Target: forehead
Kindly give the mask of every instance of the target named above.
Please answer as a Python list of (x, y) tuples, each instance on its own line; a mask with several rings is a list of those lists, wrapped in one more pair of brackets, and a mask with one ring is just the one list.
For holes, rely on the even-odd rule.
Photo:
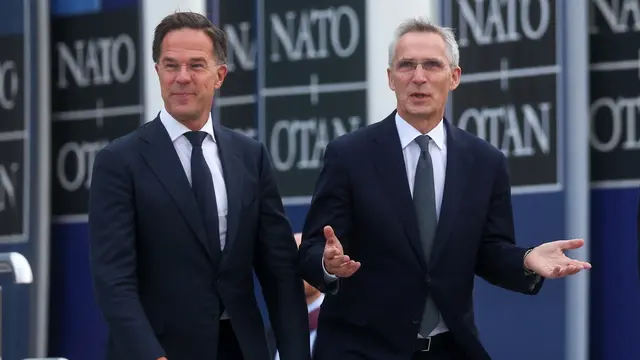
[(161, 57), (171, 57), (177, 59), (186, 59), (196, 57), (213, 58), (213, 43), (210, 37), (202, 30), (190, 29), (180, 29), (171, 31), (163, 38), (161, 49)]
[(430, 32), (411, 32), (402, 36), (398, 41), (396, 45), (396, 59), (405, 58), (418, 59), (435, 58), (446, 59), (446, 52), (445, 41), (439, 34)]

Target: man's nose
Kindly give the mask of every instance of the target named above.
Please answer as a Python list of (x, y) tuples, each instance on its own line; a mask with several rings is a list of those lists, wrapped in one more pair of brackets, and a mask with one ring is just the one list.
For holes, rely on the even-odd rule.
[(421, 84), (426, 82), (427, 80), (427, 74), (426, 72), (422, 67), (419, 63), (415, 70), (413, 78), (413, 82), (416, 83)]
[(186, 67), (187, 66), (181, 66), (176, 78), (176, 82), (181, 83), (186, 83), (190, 82), (191, 78), (191, 75)]

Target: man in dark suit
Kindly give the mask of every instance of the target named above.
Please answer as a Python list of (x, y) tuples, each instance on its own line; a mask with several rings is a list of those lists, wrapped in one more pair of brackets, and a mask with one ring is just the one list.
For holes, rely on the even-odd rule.
[(109, 326), (107, 360), (204, 360), (270, 360), (264, 327), (254, 293), (252, 266), (261, 284), (282, 359), (310, 359), (309, 334), (303, 286), (297, 270), (297, 250), (273, 175), (268, 153), (260, 143), (212, 122), (210, 113), (215, 89), (220, 88), (227, 73), (225, 33), (211, 24), (204, 16), (193, 13), (175, 13), (165, 18), (156, 28), (152, 51), (165, 106), (157, 118), (134, 132), (112, 142), (96, 156), (90, 200), (91, 261), (97, 300)]
[(334, 140), (326, 149), (323, 167), (305, 223), (299, 255), (303, 279), (327, 294), (320, 313), (314, 359), (447, 360), (483, 360), (491, 358), (478, 340), (474, 319), (472, 295), (475, 274), (502, 288), (527, 294), (537, 294), (545, 278), (554, 278), (576, 273), (591, 265), (565, 257), (563, 250), (582, 246), (582, 239), (550, 242), (528, 250), (515, 246), (507, 161), (500, 151), (478, 138), (453, 126), (443, 117), (448, 94), (458, 86), (461, 74), (458, 49), (453, 31), (419, 20), (410, 20), (401, 25), (390, 48), (388, 75), (390, 88), (396, 93), (397, 110), (382, 121)]

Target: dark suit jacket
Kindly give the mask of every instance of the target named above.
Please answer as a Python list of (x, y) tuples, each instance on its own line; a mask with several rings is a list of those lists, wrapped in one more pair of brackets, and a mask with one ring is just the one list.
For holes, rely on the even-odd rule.
[[(341, 359), (348, 353), (363, 353), (370, 359), (409, 359), (414, 345), (427, 295), (431, 294), (452, 334), (471, 360), (490, 359), (478, 339), (474, 319), (472, 296), (475, 274), (503, 288), (528, 294), (536, 294), (543, 284), (524, 274), (523, 259), (526, 249), (514, 247), (514, 231), (507, 163), (502, 153), (489, 144), (445, 122), (447, 138), (447, 169), (443, 200), (432, 258), (426, 262), (422, 253), (417, 222), (405, 168), (394, 112), (387, 119), (336, 139), (326, 149), (324, 163), (306, 221), (299, 256), (304, 279), (327, 294), (321, 310), (315, 351), (316, 359)], [(325, 244), (322, 228), (327, 225), (332, 225), (348, 256), (362, 264), (360, 269), (352, 276), (332, 283), (325, 283), (322, 265), (322, 255)]]
[(224, 305), (246, 360), (270, 360), (264, 327), (255, 297), (252, 270), (253, 266), (262, 286), (279, 347), (288, 359), (309, 359), (307, 314), (303, 286), (297, 270), (296, 256), (297, 252), (290, 225), (286, 219), (266, 149), (260, 143), (214, 123), (214, 130), (220, 153), (228, 196), (227, 241), (219, 269), (210, 256), (203, 223), (192, 191), (171, 140), (160, 119), (156, 118), (132, 133), (112, 142), (97, 155), (92, 179), (89, 220), (91, 245), (91, 262), (97, 300), (109, 327), (107, 359), (154, 360), (162, 356), (177, 360), (216, 359), (221, 301)]

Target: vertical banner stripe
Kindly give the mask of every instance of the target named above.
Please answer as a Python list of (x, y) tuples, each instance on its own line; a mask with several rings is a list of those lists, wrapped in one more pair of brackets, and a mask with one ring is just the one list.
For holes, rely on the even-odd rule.
[[(581, 120), (588, 118), (589, 98), (589, 75), (588, 71), (589, 53), (588, 17), (589, 10), (587, 1), (566, 2), (562, 0), (558, 19), (565, 46), (561, 47), (562, 65), (561, 81), (564, 100), (564, 129), (566, 149), (564, 159), (566, 215), (566, 238), (585, 238), (585, 244), (583, 248), (569, 252), (569, 256), (588, 261), (592, 240), (590, 236), (589, 221), (590, 200), (589, 195), (589, 123)], [(590, 271), (585, 271), (567, 279), (565, 306), (566, 312), (565, 320), (566, 350), (565, 360), (589, 360), (589, 287)]]
[(107, 0), (97, 3), (60, 0), (53, 4), (51, 24), (51, 48), (52, 60), (50, 85), (52, 94), (52, 208), (54, 224), (52, 228), (50, 355), (83, 360), (102, 359), (106, 340), (106, 326), (96, 305), (90, 273), (87, 216), (88, 198), (93, 160), (99, 151), (111, 141), (138, 128), (143, 121), (143, 90), (141, 14), (141, 3), (137, 0)]
[(638, 321), (640, 317), (640, 286), (639, 281), (637, 224), (640, 177), (640, 128), (638, 122), (640, 115), (640, 31), (640, 1), (599, 0), (590, 2), (589, 34), (590, 38), (590, 106), (591, 192), (591, 223), (592, 241), (591, 256), (593, 264), (590, 297), (591, 301), (590, 350), (592, 359), (640, 359), (640, 343), (638, 339)]

